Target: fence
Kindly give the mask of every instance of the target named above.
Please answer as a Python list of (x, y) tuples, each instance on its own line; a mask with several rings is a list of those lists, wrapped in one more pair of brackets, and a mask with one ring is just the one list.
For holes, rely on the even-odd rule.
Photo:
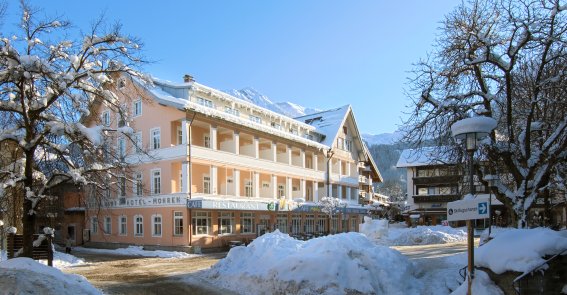
[[(53, 266), (53, 260), (52, 235), (40, 235), (45, 237), (38, 246), (34, 246), (32, 255), (34, 260), (47, 260), (49, 266)], [(15, 258), (17, 253), (23, 248), (23, 235), (8, 234), (7, 239), (7, 255), (8, 259)], [(38, 240), (41, 236), (38, 234), (34, 234), (33, 237), (34, 241)]]

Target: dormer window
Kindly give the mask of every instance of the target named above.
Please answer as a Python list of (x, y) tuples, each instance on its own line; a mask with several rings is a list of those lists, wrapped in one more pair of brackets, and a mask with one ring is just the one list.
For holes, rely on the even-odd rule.
[(119, 78), (118, 84), (118, 88), (120, 89), (124, 87), (125, 87), (126, 83), (124, 79), (122, 77), (120, 80)]
[(225, 107), (225, 112), (229, 114), (231, 114), (238, 117), (239, 116), (240, 116), (239, 110), (232, 108), (228, 106)]
[(212, 108), (214, 107), (213, 102), (210, 100), (199, 97), (197, 98), (197, 102), (201, 105)]
[(281, 128), (282, 128), (280, 124), (275, 122), (271, 122), (271, 127), (277, 129), (277, 130), (281, 130)]

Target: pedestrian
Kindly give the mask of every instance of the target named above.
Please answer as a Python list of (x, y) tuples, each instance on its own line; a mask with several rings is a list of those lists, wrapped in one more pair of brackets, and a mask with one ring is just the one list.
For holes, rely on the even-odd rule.
[(71, 253), (72, 241), (70, 237), (68, 237), (66, 241), (66, 247), (65, 251), (68, 255), (69, 254)]

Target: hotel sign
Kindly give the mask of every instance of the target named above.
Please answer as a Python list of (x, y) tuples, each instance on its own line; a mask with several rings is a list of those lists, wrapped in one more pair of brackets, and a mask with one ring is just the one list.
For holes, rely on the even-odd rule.
[[(156, 207), (179, 206), (185, 205), (186, 198), (183, 196), (177, 195), (165, 195), (163, 196), (134, 197), (130, 198), (123, 198), (108, 200), (103, 201), (103, 207), (110, 208), (140, 208), (149, 207), (147, 208)], [(90, 204), (90, 208), (95, 208), (97, 204)]]
[(244, 201), (222, 200), (200, 199), (196, 200), (187, 200), (187, 207), (190, 209), (207, 209), (230, 210), (244, 210), (265, 211), (269, 211), (270, 203), (266, 202), (250, 201)]

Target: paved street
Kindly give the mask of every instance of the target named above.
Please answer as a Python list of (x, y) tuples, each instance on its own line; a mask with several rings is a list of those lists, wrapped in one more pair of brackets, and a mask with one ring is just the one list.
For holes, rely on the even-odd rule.
[[(101, 254), (86, 252), (74, 251), (73, 255), (83, 258), (90, 264), (64, 269), (65, 272), (83, 275), (96, 287), (100, 289), (106, 294), (197, 294), (233, 294), (228, 290), (221, 290), (198, 277), (194, 274), (201, 270), (208, 268), (219, 260), (225, 257), (227, 253), (220, 253), (206, 254), (200, 257), (179, 259), (157, 258), (149, 258)], [(416, 262), (419, 268), (423, 268), (422, 272), (425, 276), (430, 270), (444, 268), (445, 266), (439, 258), (449, 255), (466, 252), (466, 243), (441, 244), (417, 246), (400, 246), (392, 247)], [(478, 246), (478, 238), (474, 243)]]

